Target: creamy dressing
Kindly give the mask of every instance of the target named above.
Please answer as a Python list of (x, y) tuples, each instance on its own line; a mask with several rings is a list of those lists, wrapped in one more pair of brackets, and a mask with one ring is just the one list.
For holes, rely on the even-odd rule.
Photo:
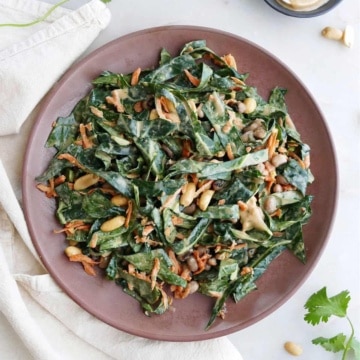
[(257, 230), (266, 232), (270, 232), (270, 230), (266, 224), (264, 220), (264, 215), (260, 207), (257, 206), (255, 196), (253, 196), (247, 201), (246, 206), (247, 204), (246, 210), (240, 211), (239, 213), (241, 224), (242, 222), (243, 231), (246, 232), (252, 229), (256, 229)]
[(278, 3), (284, 7), (290, 9), (290, 10), (301, 11), (310, 11), (314, 10), (327, 3), (330, 0), (277, 0)]

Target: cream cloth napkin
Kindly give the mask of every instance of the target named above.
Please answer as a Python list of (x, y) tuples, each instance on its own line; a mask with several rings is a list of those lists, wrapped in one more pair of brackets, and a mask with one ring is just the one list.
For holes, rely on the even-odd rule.
[[(48, 20), (31, 28), (0, 28), (0, 275), (0, 310), (7, 319), (29, 352), (28, 359), (43, 360), (65, 359), (70, 360), (144, 359), (151, 360), (171, 359), (242, 360), (241, 356), (226, 337), (205, 341), (182, 343), (153, 341), (133, 336), (120, 331), (100, 321), (82, 309), (61, 290), (42, 266), (31, 241), (21, 207), (21, 177), (22, 159), (30, 129), (36, 112), (36, 105), (50, 88), (64, 72), (86, 49), (102, 29), (106, 27), (110, 19), (109, 11), (100, 0), (93, 0), (74, 12), (58, 7)], [(34, 0), (0, 0), (0, 23), (9, 22), (24, 22), (32, 20), (49, 9), (50, 5)]]

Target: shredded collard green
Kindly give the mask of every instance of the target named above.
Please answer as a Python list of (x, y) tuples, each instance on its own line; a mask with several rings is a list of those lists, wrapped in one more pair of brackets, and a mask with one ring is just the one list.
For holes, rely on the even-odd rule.
[(163, 313), (177, 303), (173, 299), (185, 298), (197, 291), (214, 299), (214, 307), (206, 328), (210, 327), (218, 316), (224, 317), (226, 312), (225, 302), (231, 297), (236, 303), (256, 288), (256, 281), (279, 254), (288, 249), (302, 262), (306, 261), (302, 230), (311, 215), (312, 196), (306, 194), (307, 186), (313, 179), (309, 168), (310, 149), (301, 139), (287, 111), (285, 100), (286, 89), (274, 88), (267, 101), (259, 95), (256, 88), (245, 83), (247, 75), (237, 71), (235, 59), (230, 55), (220, 56), (206, 46), (206, 41), (200, 40), (186, 44), (175, 58), (163, 48), (159, 63), (154, 69), (136, 69), (133, 73), (123, 74), (106, 71), (93, 81), (93, 89), (76, 106), (68, 117), (59, 117), (48, 138), (46, 146), (58, 150), (46, 170), (38, 179), (38, 188), (57, 201), (56, 215), (70, 244), (65, 251), (71, 261), (81, 262), (88, 273), (95, 276), (97, 267), (104, 269), (106, 278), (121, 286), (125, 292), (138, 301), (146, 315)]

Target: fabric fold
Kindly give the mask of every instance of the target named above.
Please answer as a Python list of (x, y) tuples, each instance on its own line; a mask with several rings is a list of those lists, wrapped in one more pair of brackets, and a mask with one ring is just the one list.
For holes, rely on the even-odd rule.
[[(18, 133), (22, 124), (45, 94), (69, 67), (88, 47), (98, 35), (100, 31), (106, 27), (110, 20), (110, 12), (100, 0), (93, 0), (79, 9), (65, 14), (25, 39), (8, 46), (0, 50), (0, 135)], [(19, 5), (19, 0), (15, 2)], [(9, 22), (14, 21), (9, 18)]]
[[(203, 341), (179, 343), (150, 340), (132, 336), (111, 327), (95, 318), (83, 310), (68, 297), (59, 288), (49, 275), (32, 276), (22, 275), (15, 275), (16, 280), (36, 301), (79, 337), (91, 344), (105, 354), (119, 360), (128, 359), (138, 359), (159, 360), (159, 355), (164, 354), (173, 360), (181, 360), (188, 358), (199, 360), (241, 360), (240, 354), (226, 337)], [(102, 341), (94, 341), (94, 334), (101, 334)], [(85, 327), (80, 324), (86, 324)]]
[[(118, 330), (97, 319), (74, 302), (55, 282), (43, 267), (30, 238), (19, 200), (20, 196), (20, 154), (7, 152), (8, 145), (17, 150), (25, 148), (26, 134), (37, 104), (52, 86), (89, 46), (110, 21), (110, 12), (101, 0), (91, 0), (85, 5), (74, 11), (58, 7), (46, 21), (28, 30), (7, 27), (4, 32), (0, 31), (0, 136), (13, 135), (4, 137), (0, 149), (0, 201), (0, 309), (35, 360), (55, 360), (59, 359), (76, 360), (85, 358), (89, 360), (134, 359), (158, 360), (163, 359), (181, 360), (188, 358), (199, 360), (242, 360), (241, 356), (229, 339), (225, 337), (210, 340), (184, 343), (154, 341), (134, 336)], [(49, 9), (51, 5), (35, 0), (0, 0), (0, 23), (9, 22), (25, 22), (32, 21)], [(27, 119), (26, 126), (22, 126)]]

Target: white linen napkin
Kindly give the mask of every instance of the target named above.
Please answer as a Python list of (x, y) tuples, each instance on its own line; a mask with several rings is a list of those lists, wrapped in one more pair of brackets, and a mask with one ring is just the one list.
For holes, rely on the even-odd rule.
[[(0, 110), (1, 117), (0, 128), (0, 136), (18, 132), (23, 122), (29, 115), (33, 108), (62, 74), (88, 47), (96, 37), (101, 29), (107, 26), (111, 17), (109, 11), (101, 1), (92, 1), (75, 12), (69, 12), (58, 7), (52, 14), (51, 18), (46, 21), (27, 28), (19, 28), (2, 27), (0, 33)], [(23, 23), (32, 18), (36, 18), (50, 7), (48, 4), (37, 1), (21, 0), (0, 0), (0, 23)], [(10, 43), (14, 33), (17, 41)]]
[[(226, 337), (204, 341), (181, 343), (153, 341), (126, 334), (100, 321), (81, 308), (60, 289), (41, 264), (38, 256), (32, 244), (21, 207), (21, 180), (22, 157), (38, 103), (54, 83), (91, 43), (102, 29), (106, 27), (110, 19), (110, 12), (100, 0), (92, 0), (86, 5), (73, 12), (59, 7), (46, 21), (31, 28), (0, 28), (0, 274), (0, 310), (7, 319), (29, 352), (29, 357), (38, 360), (51, 360), (62, 359), (73, 360), (144, 359), (151, 360), (192, 358), (198, 360), (242, 360), (241, 355)], [(50, 5), (36, 0), (0, 0), (0, 23), (9, 22), (24, 22), (31, 21), (49, 9)]]

